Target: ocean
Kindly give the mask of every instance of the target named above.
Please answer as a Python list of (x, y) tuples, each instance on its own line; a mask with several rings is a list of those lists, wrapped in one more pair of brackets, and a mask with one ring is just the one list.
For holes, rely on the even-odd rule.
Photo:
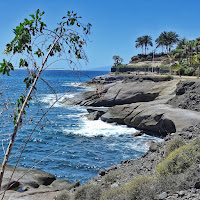
[[(87, 112), (86, 107), (64, 105), (61, 102), (64, 97), (72, 97), (77, 93), (91, 90), (91, 88), (80, 87), (80, 83), (99, 75), (107, 74), (109, 72), (97, 71), (92, 71), (74, 72), (66, 70), (46, 70), (42, 75), (42, 79), (38, 83), (35, 92), (32, 97), (29, 108), (26, 109), (27, 114), (23, 116), (23, 122), (18, 132), (8, 164), (14, 165), (19, 156), (24, 143), (29, 136), (37, 122), (57, 98), (61, 98), (47, 114), (36, 129), (29, 142), (21, 158), (18, 166), (29, 168), (35, 165), (35, 169), (43, 170), (53, 174), (59, 179), (66, 179), (73, 182), (78, 181), (84, 183), (98, 174), (99, 170), (106, 168), (112, 165), (118, 164), (123, 160), (140, 157), (148, 150), (148, 141), (161, 141), (160, 138), (155, 137), (144, 134), (143, 136), (135, 137), (130, 136), (137, 130), (126, 126), (109, 124), (100, 120), (90, 121), (84, 116)], [(13, 114), (16, 110), (17, 99), (25, 92), (25, 84), (23, 81), (27, 73), (25, 70), (19, 70), (12, 71), (10, 77), (0, 74), (0, 143), (1, 141), (0, 155), (1, 163), (14, 127), (13, 120)]]

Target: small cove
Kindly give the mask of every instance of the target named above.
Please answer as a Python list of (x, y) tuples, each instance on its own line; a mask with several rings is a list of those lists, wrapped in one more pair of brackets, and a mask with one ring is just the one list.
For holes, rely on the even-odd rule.
[[(87, 112), (85, 107), (75, 106), (67, 106), (62, 104), (61, 99), (49, 112), (33, 135), (24, 152), (20, 161), (19, 166), (26, 167), (31, 167), (48, 155), (61, 148), (61, 150), (52, 155), (36, 166), (36, 168), (55, 174), (57, 178), (63, 179), (67, 179), (73, 182), (80, 180), (83, 183), (87, 182), (90, 178), (96, 176), (99, 170), (115, 164), (119, 164), (122, 160), (126, 160), (132, 158), (136, 158), (144, 154), (148, 149), (148, 142), (152, 140), (155, 141), (160, 141), (161, 139), (144, 134), (145, 135), (133, 138), (131, 134), (135, 132), (135, 129), (117, 125), (108, 124), (99, 120), (95, 121), (88, 121), (83, 115)], [(2, 97), (0, 107), (2, 111), (6, 103), (9, 103), (9, 110), (5, 112), (1, 115), (1, 127), (0, 134), (2, 145), (5, 149), (13, 128), (13, 121), (11, 116), (13, 112), (18, 93), (21, 94), (25, 87), (23, 80), (26, 71), (21, 70), (17, 70), (9, 77), (1, 77), (0, 91), (2, 91)], [(24, 120), (24, 124), (19, 131), (13, 151), (13, 154), (26, 139), (30, 133), (34, 125), (41, 116), (52, 103), (56, 97), (53, 91), (43, 83), (39, 82), (36, 97), (31, 102), (30, 107), (27, 111), (27, 116)], [(86, 81), (98, 75), (106, 74), (108, 72), (84, 72), (87, 76), (80, 73), (78, 79), (73, 72), (61, 70), (49, 70), (44, 73), (43, 78), (52, 86), (58, 97), (62, 96), (66, 91), (71, 90), (66, 95), (71, 97), (78, 92), (83, 92), (88, 89), (79, 86), (80, 81)], [(14, 165), (20, 152), (16, 152), (8, 163)], [(1, 147), (0, 155), (3, 157), (4, 151)]]

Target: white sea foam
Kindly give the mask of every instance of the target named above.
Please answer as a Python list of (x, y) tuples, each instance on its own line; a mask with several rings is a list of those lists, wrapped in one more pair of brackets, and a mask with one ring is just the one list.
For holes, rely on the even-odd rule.
[(81, 86), (81, 82), (67, 82), (61, 85), (62, 86), (70, 86), (77, 87)]
[(68, 106), (68, 110), (75, 111), (80, 111), (81, 112), (80, 116), (81, 116), (88, 113), (86, 109), (86, 107), (79, 106), (75, 105), (77, 106)]
[(61, 85), (62, 86), (67, 87), (65, 86), (71, 87), (75, 87), (80, 91), (87, 91), (85, 90), (89, 91), (94, 89), (93, 88), (87, 87), (88, 86), (82, 84), (82, 82), (73, 82), (69, 83), (71, 82), (67, 82)]
[(156, 142), (162, 142), (163, 140), (163, 139), (156, 137), (151, 136), (146, 134), (144, 134), (141, 136), (135, 137), (135, 142), (126, 143), (126, 146), (137, 151), (144, 152), (144, 153), (148, 150), (151, 143), (151, 141)]
[[(64, 98), (73, 98), (74, 96), (74, 94), (64, 94), (61, 93), (57, 94), (48, 94), (42, 95), (39, 97), (39, 101), (48, 105), (46, 106), (49, 107), (55, 103), (54, 107), (61, 107), (65, 106), (65, 105), (61, 103)], [(58, 99), (59, 99), (56, 103), (54, 102)]]
[(119, 125), (115, 125), (106, 123), (100, 120), (91, 121), (86, 119), (85, 117), (82, 117), (82, 123), (78, 125), (80, 126), (78, 130), (74, 129), (68, 130), (70, 129), (64, 129), (64, 132), (67, 133), (72, 133), (78, 135), (89, 137), (93, 137), (102, 136), (107, 137), (112, 136), (116, 136), (128, 134), (131, 134), (137, 131), (133, 128), (128, 128), (127, 126)]

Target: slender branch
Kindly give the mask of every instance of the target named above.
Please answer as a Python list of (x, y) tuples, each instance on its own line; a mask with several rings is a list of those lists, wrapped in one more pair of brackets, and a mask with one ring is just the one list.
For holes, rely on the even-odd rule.
[(11, 139), (7, 148), (6, 155), (5, 155), (1, 170), (0, 177), (0, 188), (1, 188), (3, 177), (5, 170), (6, 165), (8, 161), (15, 139), (19, 126), (21, 122), (22, 116), (24, 112), (25, 106), (26, 108), (27, 103), (31, 96), (32, 91), (35, 89), (35, 86), (39, 78), (44, 66), (47, 61), (48, 57), (49, 57), (50, 53), (54, 47), (55, 45), (61, 37), (61, 35), (58, 37), (57, 37), (48, 52), (37, 75), (29, 91), (23, 104), (19, 114), (18, 117)]
[[(2, 199), (4, 198), (6, 192), (9, 188), (10, 187), (11, 187), (10, 183), (14, 174), (14, 173), (16, 170), (16, 168), (23, 153), (27, 145), (30, 140), (30, 139), (38, 126), (42, 120), (53, 106), (64, 96), (69, 92), (72, 90), (70, 88), (65, 94), (58, 98), (56, 98), (55, 102), (50, 106), (38, 121), (33, 129), (31, 133), (27, 139), (21, 152), (16, 163), (13, 171), (8, 182), (6, 189), (4, 191)], [(51, 155), (52, 155), (52, 153), (50, 154), (46, 157), (41, 160), (36, 164), (38, 164), (43, 161), (43, 160)], [(54, 150), (54, 153), (58, 151), (57, 149), (55, 152)], [(26, 174), (24, 174), (21, 178), (25, 175)], [(22, 146), (21, 144), (20, 148)], [(18, 178), (17, 182), (19, 180)], [(34, 167), (36, 166), (35, 164)]]

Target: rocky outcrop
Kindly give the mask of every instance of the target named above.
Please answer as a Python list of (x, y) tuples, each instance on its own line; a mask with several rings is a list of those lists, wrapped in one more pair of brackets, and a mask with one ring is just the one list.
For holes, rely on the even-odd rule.
[(169, 105), (163, 104), (153, 105), (147, 104), (149, 103), (143, 104), (136, 103), (134, 104), (129, 104), (111, 107), (104, 115), (100, 116), (102, 120), (110, 123), (115, 122), (119, 124), (125, 124), (131, 127), (153, 133), (161, 136), (165, 136), (170, 133), (175, 133), (176, 131), (180, 131), (184, 128), (195, 125), (200, 121), (200, 114), (197, 112), (175, 108)]
[[(142, 82), (147, 80), (157, 82), (168, 81), (172, 79), (172, 77), (170, 76), (162, 76), (156, 75), (158, 76), (142, 75), (135, 75), (135, 73), (130, 73), (132, 72), (126, 73), (120, 73), (116, 72), (114, 73), (110, 73), (105, 75), (99, 76), (96, 77), (86, 82), (86, 85), (93, 85), (102, 84), (104, 85), (120, 81), (124, 81), (131, 80), (133, 82), (138, 81)], [(85, 85), (84, 83), (83, 85)]]
[[(24, 168), (19, 168), (21, 167), (17, 168), (11, 181), (11, 182), (15, 184), (13, 185), (20, 188), (21, 187), (37, 188), (41, 185), (45, 185), (45, 186), (49, 185), (55, 180), (56, 180), (55, 176), (49, 173), (39, 170), (28, 170)], [(2, 188), (6, 188), (7, 184), (8, 184), (10, 177), (14, 169), (14, 166), (7, 165), (6, 168), (3, 181)], [(12, 185), (11, 183), (10, 185)]]
[[(7, 191), (4, 198), (6, 200), (37, 200), (41, 199), (46, 200), (52, 199), (56, 196), (60, 195), (64, 192), (69, 191), (74, 188), (79, 186), (80, 184), (79, 182), (73, 183), (70, 182), (65, 180), (56, 180), (55, 176), (49, 173), (39, 170), (30, 170), (23, 168), (17, 167), (13, 177), (9, 185), (10, 186)], [(10, 178), (11, 173), (13, 172), (14, 166), (7, 165), (6, 168), (3, 181), (2, 188), (3, 192), (5, 190)], [(2, 191), (0, 194), (0, 198), (2, 197), (3, 193)]]
[(144, 76), (125, 74), (118, 74), (115, 79), (112, 74), (94, 78), (90, 83), (98, 83), (103, 82), (104, 85), (102, 90), (94, 91), (87, 92), (72, 100), (75, 105), (92, 106), (96, 107), (101, 106), (110, 107), (105, 113), (97, 111), (87, 114), (88, 119), (95, 120), (101, 118), (104, 122), (113, 123), (124, 124), (147, 132), (151, 132), (160, 136), (165, 136), (170, 133), (180, 131), (184, 128), (195, 125), (200, 119), (200, 113), (194, 111), (198, 111), (199, 107), (200, 96), (199, 95), (200, 81), (197, 80), (187, 81), (174, 80), (168, 81), (160, 76)]
[[(139, 102), (147, 102), (155, 100), (163, 91), (165, 89), (170, 86), (168, 82), (164, 82), (160, 83), (161, 82), (147, 81), (141, 81), (129, 79), (125, 79), (124, 81), (119, 81), (114, 84), (110, 84), (105, 86), (100, 90), (91, 91), (83, 93), (84, 94), (79, 94), (73, 98), (69, 99), (65, 99), (64, 98), (63, 103), (76, 105), (87, 106), (102, 106), (111, 107), (117, 105), (129, 104)], [(174, 85), (178, 81), (174, 81), (170, 84)]]
[(104, 114), (109, 110), (106, 108), (89, 108), (86, 110), (90, 113), (85, 115), (89, 120), (97, 120)]
[(169, 101), (168, 103), (173, 106), (176, 107), (197, 111), (199, 112), (200, 110), (200, 105), (199, 107), (200, 101), (200, 81), (195, 79), (191, 81), (181, 81), (177, 86), (176, 92), (176, 96), (170, 100)]

